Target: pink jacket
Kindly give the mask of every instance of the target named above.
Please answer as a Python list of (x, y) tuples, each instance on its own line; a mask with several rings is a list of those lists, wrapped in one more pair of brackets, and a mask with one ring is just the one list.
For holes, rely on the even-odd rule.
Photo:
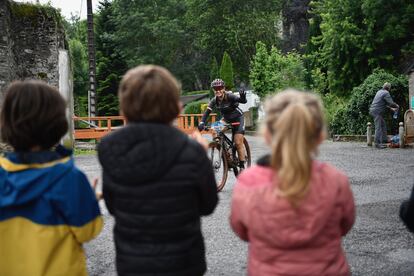
[(286, 276), (311, 275), (330, 275), (334, 276), (345, 275), (351, 275), (341, 243), (341, 239), (351, 228), (355, 219), (355, 209), (353, 195), (346, 175), (329, 164), (313, 161), (310, 188), (308, 194), (297, 210), (293, 209), (286, 199), (278, 197), (272, 192), (275, 184), (272, 180), (276, 173), (268, 167), (257, 165), (245, 170), (239, 177), (233, 193), (230, 221), (232, 229), (241, 239), (249, 242), (248, 275), (253, 276), (282, 275)]

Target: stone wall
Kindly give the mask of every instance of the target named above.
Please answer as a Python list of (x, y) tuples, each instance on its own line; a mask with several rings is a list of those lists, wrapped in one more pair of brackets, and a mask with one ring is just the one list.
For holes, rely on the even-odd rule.
[(289, 52), (295, 49), (299, 52), (303, 52), (301, 45), (307, 44), (309, 36), (309, 15), (308, 13), (310, 0), (288, 0), (285, 5), (282, 11), (282, 28), (283, 50), (285, 52)]
[(70, 130), (61, 141), (68, 146), (73, 145), (73, 126), (72, 122), (73, 110), (73, 80), (68, 47), (62, 22), (61, 17), (58, 11), (50, 6), (21, 3), (17, 3), (10, 0), (0, 0), (0, 105), (2, 101), (4, 90), (8, 84), (14, 80), (35, 79), (40, 79), (57, 88), (67, 101), (68, 105), (67, 114), (70, 127)]
[(68, 49), (63, 28), (61, 22), (59, 13), (51, 7), (29, 4), (17, 3), (7, 0), (0, 0), (0, 91), (3, 91), (5, 86), (13, 80), (18, 79), (41, 79), (54, 86), (59, 88), (59, 49)]
[[(11, 22), (11, 17), (10, 13), (9, 2), (4, 0), (0, 0), (0, 91), (12, 80), (16, 78), (16, 64), (15, 60), (13, 56), (13, 40), (11, 35), (12, 31), (10, 30)], [(2, 97), (2, 93), (0, 93), (0, 102)]]

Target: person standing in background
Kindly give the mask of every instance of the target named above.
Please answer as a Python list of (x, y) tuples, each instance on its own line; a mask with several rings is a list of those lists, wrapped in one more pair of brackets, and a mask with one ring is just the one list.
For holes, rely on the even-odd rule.
[(375, 130), (375, 140), (374, 138), (375, 147), (380, 149), (388, 147), (385, 144), (388, 142), (387, 129), (385, 121), (383, 115), (387, 108), (391, 109), (394, 112), (398, 111), (399, 107), (393, 100), (390, 94), (391, 87), (390, 83), (386, 82), (380, 90), (376, 94), (373, 100), (369, 109), (370, 115), (374, 118)]

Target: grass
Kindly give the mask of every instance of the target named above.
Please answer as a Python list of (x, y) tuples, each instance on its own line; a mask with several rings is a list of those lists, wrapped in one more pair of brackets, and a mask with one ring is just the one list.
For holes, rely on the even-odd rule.
[(97, 153), (97, 151), (93, 149), (83, 149), (75, 148), (74, 150), (74, 154), (75, 156), (84, 155), (96, 155)]

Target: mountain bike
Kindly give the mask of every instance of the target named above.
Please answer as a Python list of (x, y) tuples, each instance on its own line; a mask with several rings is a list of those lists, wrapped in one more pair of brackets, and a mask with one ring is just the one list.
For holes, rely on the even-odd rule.
[[(213, 140), (209, 145), (209, 157), (212, 163), (216, 179), (217, 185), (217, 190), (220, 191), (224, 188), (228, 175), (228, 171), (232, 170), (236, 177), (241, 172), (242, 168), (240, 168), (238, 155), (236, 146), (234, 142), (234, 130), (232, 132), (231, 140), (224, 132), (235, 127), (241, 123), (236, 123), (224, 124), (220, 122), (217, 122), (206, 128), (211, 128), (215, 131), (216, 135)], [(245, 162), (245, 167), (250, 167), (251, 163), (251, 155), (250, 148), (248, 142), (244, 136)]]

